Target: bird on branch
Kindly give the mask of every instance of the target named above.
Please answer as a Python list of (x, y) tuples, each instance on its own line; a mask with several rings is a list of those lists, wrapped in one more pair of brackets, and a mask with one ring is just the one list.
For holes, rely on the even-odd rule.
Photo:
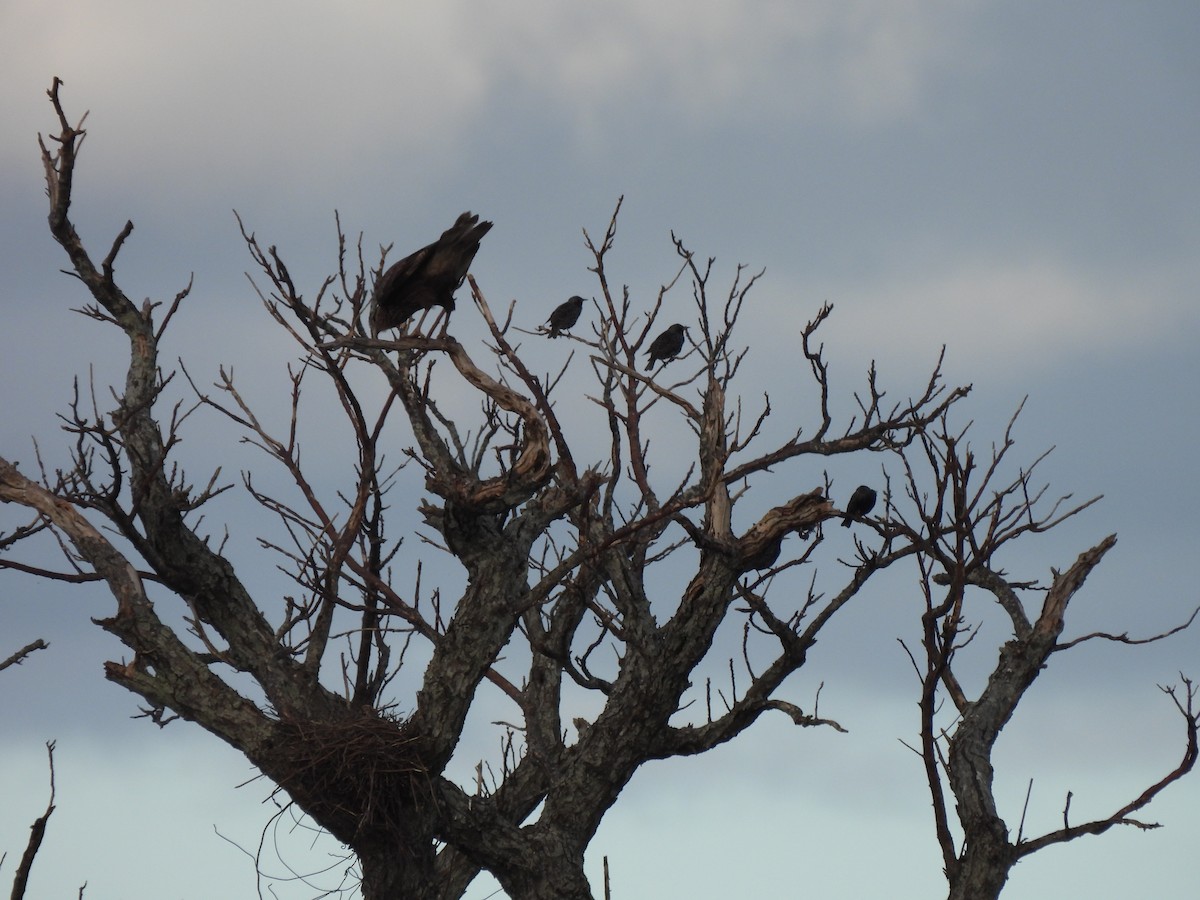
[(465, 211), (451, 227), (444, 232), (438, 240), (402, 259), (386, 270), (376, 283), (370, 315), (371, 335), (375, 336), (387, 329), (399, 327), (420, 311), (441, 305), (448, 313), (455, 308), (454, 293), (464, 280), (482, 239), (493, 224)]
[(850, 527), (852, 518), (858, 518), (864, 516), (871, 511), (876, 502), (877, 496), (876, 492), (868, 486), (861, 485), (856, 488), (846, 506), (842, 523), (842, 527)]
[(650, 359), (647, 365), (647, 370), (652, 371), (656, 361), (662, 360), (663, 365), (677, 357), (683, 347), (687, 328), (681, 324), (673, 324), (658, 336), (651, 344), (648, 351)]
[(551, 314), (543, 330), (548, 330), (548, 337), (555, 338), (575, 325), (581, 314), (585, 301), (583, 297), (576, 295), (559, 305)]
[(766, 543), (758, 552), (753, 555), (743, 558), (741, 565), (742, 571), (770, 569), (776, 563), (780, 555), (785, 532), (781, 534)]

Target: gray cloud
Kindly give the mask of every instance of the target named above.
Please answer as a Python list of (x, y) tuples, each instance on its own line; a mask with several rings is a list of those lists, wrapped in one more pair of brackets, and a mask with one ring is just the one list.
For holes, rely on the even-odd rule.
[[(675, 268), (668, 235), (673, 227), (700, 256), (719, 256), (714, 284), (728, 285), (737, 261), (766, 270), (739, 327), (750, 350), (740, 384), (749, 409), (771, 392), (774, 436), (810, 424), (814, 406), (795, 347), (800, 326), (828, 299), (837, 308), (824, 333), (839, 411), (848, 416), (874, 357), (896, 399), (917, 389), (943, 342), (951, 380), (976, 383), (967, 411), (978, 447), (988, 448), (1023, 395), (1032, 394), (1017, 431), (1022, 462), (1057, 444), (1043, 471), (1057, 493), (1107, 496), (1089, 515), (1003, 563), (1040, 579), (1111, 530), (1122, 536), (1073, 609), (1070, 627), (1147, 633), (1178, 623), (1196, 604), (1188, 563), (1200, 536), (1196, 523), (1197, 241), (1200, 231), (1197, 12), (1184, 5), (869, 2), (559, 3), (216, 3), (188, 8), (143, 2), (43, 4), (13, 0), (0, 13), (0, 299), (6, 315), (0, 346), (7, 384), (2, 450), (32, 466), (32, 433), (52, 464), (63, 462), (64, 439), (53, 416), (95, 359), (98, 390), (121, 377), (119, 335), (66, 311), (86, 299), (48, 235), (35, 134), (55, 127), (43, 92), (57, 73), (72, 117), (91, 109), (73, 211), (92, 250), (101, 254), (128, 216), (137, 224), (117, 269), (131, 296), (169, 297), (197, 273), (169, 346), (203, 385), (228, 363), (264, 415), (280, 422), (290, 345), (270, 325), (242, 273), (250, 265), (229, 210), (281, 252), (305, 290), (314, 290), (335, 263), (333, 209), (375, 262), (380, 243), (411, 251), (468, 207), (496, 220), (473, 269), (495, 308), (515, 299), (517, 322), (531, 328), (570, 293), (595, 294), (579, 230), (602, 231), (618, 195), (627, 196), (610, 275), (643, 309)], [(643, 772), (602, 828), (589, 860), (611, 855), (618, 895), (730, 896), (750, 884), (764, 897), (806, 889), (826, 897), (885, 895), (898, 880), (935, 895), (942, 881), (915, 758), (896, 743), (913, 728), (909, 670), (895, 637), (912, 634), (912, 572), (896, 572), (838, 621), (789, 697), (805, 703), (824, 679), (823, 710), (852, 726), (851, 735), (818, 734), (767, 721), (716, 755)], [(133, 898), (127, 840), (152, 838), (157, 820), (123, 808), (118, 828), (95, 828), (123, 800), (166, 803), (188, 835), (160, 848), (163, 873), (193, 873), (194, 897), (244, 893), (251, 881), (224, 842), (189, 844), (214, 824), (252, 843), (268, 812), (233, 787), (249, 774), (204, 734), (128, 721), (135, 699), (101, 681), (100, 662), (121, 651), (87, 620), (112, 609), (103, 593), (40, 591), (5, 576), (0, 633), (51, 639), (50, 651), (0, 682), (7, 726), (0, 794), (37, 814), (43, 806), (41, 740), (59, 735), (64, 769), (40, 893), (71, 894), (82, 879)], [(1194, 670), (1198, 638), (1188, 633), (1149, 649), (1082, 654), (1056, 671), (1010, 734), (1007, 809), (1017, 809), (1034, 774), (1039, 816), (1053, 817), (1063, 789), (1101, 810), (1121, 790), (1173, 763), (1177, 744), (1153, 686)], [(1152, 811), (1170, 827), (1150, 835), (1110, 835), (1021, 864), (1010, 896), (1193, 896), (1180, 861), (1197, 840), (1197, 787), (1187, 783)], [(231, 480), (258, 460), (211, 420), (197, 420), (184, 448), (197, 471), (220, 456)], [(837, 488), (881, 477), (878, 459), (801, 463), (778, 474), (789, 490), (816, 487), (828, 467)], [(458, 759), (464, 779), (496, 745), (488, 723), (505, 712), (490, 700)], [(310, 458), (329, 461), (324, 490), (336, 483), (337, 446), (317, 437), (337, 416), (314, 401)], [(653, 435), (667, 457), (655, 475), (670, 482), (683, 428), (664, 420)], [(4, 818), (0, 847), (20, 847), (30, 818)], [(455, 333), (475, 347), (484, 332), (464, 303)], [(567, 350), (528, 340), (540, 368), (556, 369)], [(671, 295), (663, 315), (684, 322), (695, 308), (686, 290)], [(846, 546), (830, 544), (821, 584), (836, 584)], [(224, 499), (246, 533), (257, 524), (243, 495)], [(723, 637), (707, 670), (720, 677), (739, 636)], [(579, 403), (567, 426), (584, 441), (597, 429)], [(655, 602), (676, 603), (678, 584), (664, 577)], [(269, 605), (282, 589), (266, 577), (256, 587)], [(574, 397), (588, 389), (587, 373), (563, 383)], [(449, 379), (445, 403), (472, 405)], [(771, 497), (749, 495), (740, 524)], [(858, 865), (863, 845), (878, 853), (874, 867)], [(1103, 746), (1082, 760), (1058, 751)], [(807, 571), (776, 590), (803, 590)]]

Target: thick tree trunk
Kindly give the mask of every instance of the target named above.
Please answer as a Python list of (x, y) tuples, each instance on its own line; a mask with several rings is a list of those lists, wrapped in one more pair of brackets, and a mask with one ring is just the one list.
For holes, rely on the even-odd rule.
[(410, 850), (416, 848), (402, 847), (398, 841), (395, 846), (366, 851), (359, 849), (357, 853), (362, 872), (361, 888), (364, 900), (442, 900), (443, 896), (432, 866), (411, 857)]
[(510, 882), (506, 889), (512, 900), (594, 900), (589, 883), (580, 870), (570, 865), (544, 870), (538, 877)]
[(996, 900), (1000, 895), (1015, 860), (1012, 846), (1007, 839), (1007, 832), (1002, 821), (996, 818), (988, 829), (978, 828), (971, 831), (972, 841), (963, 848), (957, 869), (951, 874), (948, 900)]
[(583, 871), (583, 845), (577, 849), (555, 833), (541, 833), (534, 838), (535, 849), (506, 871), (496, 874), (505, 890), (513, 900), (593, 900), (593, 893)]
[[(1009, 692), (994, 691), (997, 681), (993, 679), (990, 692), (985, 692), (984, 699), (968, 708), (951, 742), (948, 757), (948, 766), (964, 836), (956, 864), (946, 872), (950, 887), (949, 900), (995, 900), (999, 895), (1016, 860), (1006, 824), (997, 812), (993, 789), (994, 774), (991, 757), (995, 741), (1019, 694), (1015, 689)], [(1024, 660), (1019, 643), (1009, 642), (1001, 660)], [(1011, 664), (1004, 671), (1016, 671), (1017, 665)], [(1021, 685), (1028, 683), (1023, 679), (1017, 679)]]

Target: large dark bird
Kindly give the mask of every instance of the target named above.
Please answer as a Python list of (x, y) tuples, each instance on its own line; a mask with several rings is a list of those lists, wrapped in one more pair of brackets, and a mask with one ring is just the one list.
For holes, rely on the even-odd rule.
[(842, 527), (850, 527), (852, 518), (856, 518), (864, 516), (871, 511), (876, 502), (877, 496), (875, 491), (866, 485), (861, 485), (856, 488), (846, 506), (845, 513), (842, 523)]
[(575, 325), (581, 314), (585, 301), (583, 297), (575, 295), (561, 304), (551, 313), (546, 325), (549, 337), (554, 338), (564, 331), (568, 330)]
[(435, 242), (402, 259), (386, 270), (376, 283), (370, 317), (371, 334), (375, 336), (387, 329), (400, 326), (419, 311), (439, 305), (449, 312), (455, 308), (454, 292), (464, 280), (482, 238), (492, 226), (492, 222), (479, 220), (478, 216), (465, 211), (450, 228)]
[(683, 348), (687, 328), (681, 324), (673, 324), (657, 337), (651, 344), (648, 351), (650, 358), (647, 369), (652, 371), (656, 361), (662, 360), (663, 364), (675, 358)]

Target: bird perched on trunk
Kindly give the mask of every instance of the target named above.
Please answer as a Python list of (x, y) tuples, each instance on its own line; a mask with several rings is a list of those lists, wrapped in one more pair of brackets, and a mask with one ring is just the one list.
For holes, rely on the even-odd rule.
[(548, 330), (548, 337), (555, 338), (564, 331), (568, 330), (575, 325), (581, 314), (585, 301), (583, 297), (575, 295), (559, 305), (551, 314), (545, 326)]
[(675, 358), (683, 348), (687, 328), (681, 324), (673, 324), (658, 336), (651, 344), (648, 351), (650, 358), (646, 368), (652, 371), (656, 361), (662, 360), (663, 364)]
[(370, 317), (371, 334), (376, 337), (381, 331), (400, 326), (419, 311), (441, 305), (448, 312), (455, 308), (453, 293), (464, 280), (482, 238), (492, 226), (492, 222), (479, 220), (478, 216), (465, 211), (450, 228), (445, 231), (437, 241), (411, 254), (388, 268), (376, 283)]
[(876, 503), (877, 496), (875, 491), (866, 485), (861, 485), (856, 488), (846, 506), (845, 513), (842, 523), (842, 527), (850, 527), (852, 518), (859, 518), (869, 513)]

